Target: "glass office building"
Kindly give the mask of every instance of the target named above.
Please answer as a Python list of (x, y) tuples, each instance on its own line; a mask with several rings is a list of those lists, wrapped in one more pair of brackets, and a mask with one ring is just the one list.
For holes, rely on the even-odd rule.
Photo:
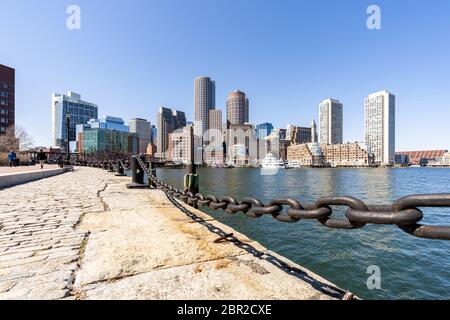
[(52, 94), (52, 147), (59, 147), (62, 149), (66, 149), (67, 139), (67, 115), (70, 115), (69, 132), (69, 141), (76, 141), (76, 126), (82, 124), (86, 124), (89, 120), (98, 118), (98, 105), (81, 100), (81, 95), (70, 91), (67, 95), (61, 94)]
[(119, 152), (135, 154), (139, 153), (139, 139), (137, 135), (132, 133), (115, 130), (100, 128), (85, 128), (82, 135), (82, 141), (83, 147), (81, 151), (87, 154), (101, 152)]

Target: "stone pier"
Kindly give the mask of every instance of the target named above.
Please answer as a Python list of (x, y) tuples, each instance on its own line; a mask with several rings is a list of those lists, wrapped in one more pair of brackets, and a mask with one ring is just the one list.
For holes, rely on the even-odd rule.
[[(323, 278), (267, 249), (261, 245), (200, 211), (186, 205), (158, 190), (127, 190), (125, 184), (130, 182), (130, 178), (118, 177), (99, 169), (83, 167), (58, 176), (6, 189), (0, 191), (0, 299), (247, 299), (251, 300), (274, 299), (341, 299), (344, 292)], [(221, 239), (230, 233), (234, 236)]]

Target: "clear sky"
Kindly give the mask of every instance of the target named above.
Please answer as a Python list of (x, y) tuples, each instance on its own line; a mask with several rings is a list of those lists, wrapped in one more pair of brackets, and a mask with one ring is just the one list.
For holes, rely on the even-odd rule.
[[(271, 122), (278, 128), (287, 124), (308, 125), (313, 117), (318, 121), (318, 104), (323, 98), (334, 97), (344, 102), (344, 141), (364, 140), (364, 99), (369, 93), (386, 89), (395, 94), (397, 99), (397, 150), (434, 149), (450, 149), (450, 1), (446, 0), (371, 0), (331, 0), (327, 1), (309, 0), (114, 0), (0, 0), (0, 63), (16, 68), (16, 122), (28, 131), (38, 145), (49, 145), (51, 125), (51, 92), (79, 92), (85, 100), (99, 104), (99, 116), (111, 115), (125, 118), (144, 117), (154, 123), (159, 106), (173, 107), (186, 112), (188, 119), (193, 120), (193, 79), (200, 75), (211, 76), (216, 82), (216, 105), (225, 111), (226, 94), (237, 88), (246, 92), (250, 100), (250, 119), (252, 123)], [(366, 9), (371, 3), (381, 7), (382, 30), (368, 30)], [(81, 7), (81, 30), (68, 30), (66, 9), (71, 3)]]

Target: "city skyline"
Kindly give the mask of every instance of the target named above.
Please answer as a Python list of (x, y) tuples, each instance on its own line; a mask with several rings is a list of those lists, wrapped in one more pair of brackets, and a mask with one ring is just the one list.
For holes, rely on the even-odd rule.
[[(448, 135), (445, 123), (449, 112), (441, 102), (448, 101), (446, 74), (450, 71), (445, 55), (449, 46), (448, 42), (440, 41), (443, 26), (436, 23), (448, 6), (446, 2), (441, 2), (424, 15), (419, 4), (389, 3), (381, 0), (379, 4), (384, 16), (382, 30), (369, 31), (365, 25), (367, 3), (334, 4), (328, 0), (314, 4), (298, 4), (287, 1), (283, 7), (268, 3), (261, 5), (261, 12), (254, 13), (254, 18), (280, 17), (284, 15), (306, 19), (291, 19), (289, 23), (278, 20), (271, 30), (255, 19), (255, 26), (241, 25), (242, 34), (237, 34), (229, 29), (217, 32), (224, 23), (225, 1), (205, 8), (206, 19), (218, 21), (211, 31), (199, 30), (193, 20), (197, 17), (193, 10), (200, 5), (198, 1), (175, 5), (194, 15), (166, 32), (152, 30), (147, 32), (148, 22), (143, 22), (137, 33), (145, 39), (155, 39), (153, 45), (143, 45), (128, 37), (133, 30), (126, 28), (117, 34), (118, 28), (128, 24), (135, 26), (127, 14), (132, 12), (126, 6), (102, 8), (97, 4), (79, 1), (83, 14), (82, 30), (72, 31), (65, 28), (65, 4), (7, 3), (10, 12), (0, 24), (8, 23), (8, 27), (2, 28), (0, 34), (10, 46), (0, 48), (1, 63), (16, 69), (16, 124), (27, 129), (37, 145), (51, 145), (49, 93), (71, 90), (82, 93), (86, 101), (94, 101), (101, 110), (100, 115), (114, 114), (129, 119), (140, 117), (155, 123), (157, 110), (161, 105), (174, 105), (185, 111), (188, 119), (194, 119), (194, 99), (192, 91), (192, 79), (200, 75), (210, 75), (216, 82), (216, 109), (226, 110), (226, 97), (235, 87), (244, 90), (252, 101), (250, 121), (255, 124), (270, 122), (277, 128), (285, 128), (288, 123), (307, 127), (312, 118), (318, 120), (317, 104), (326, 97), (337, 97), (345, 106), (343, 141), (364, 141), (364, 100), (369, 93), (384, 90), (393, 91), (397, 97), (396, 105), (397, 113), (396, 150), (449, 149)], [(181, 13), (172, 11), (174, 4), (136, 2), (141, 11), (137, 14), (141, 20), (152, 16), (154, 23), (175, 22)], [(239, 43), (252, 38), (239, 52), (226, 51), (221, 43), (232, 37)], [(95, 39), (108, 39), (115, 31), (121, 44), (129, 45), (130, 49), (112, 53), (117, 46), (107, 40), (97, 45)], [(38, 28), (31, 28), (34, 7), (45, 8)], [(419, 18), (425, 29), (398, 20), (398, 15), (404, 15), (406, 9), (409, 19)], [(124, 9), (124, 20), (119, 26), (112, 24), (105, 25), (107, 15), (120, 17)], [(330, 54), (318, 50), (326, 39), (337, 45)], [(314, 24), (314, 20), (323, 17), (342, 17), (334, 21), (342, 28), (336, 28), (325, 19), (321, 19), (321, 25)], [(59, 53), (47, 51), (54, 38), (58, 38), (62, 48)], [(339, 74), (339, 81), (330, 81), (322, 76), (331, 72)], [(90, 48), (89, 53), (71, 53), (74, 44), (81, 49)], [(271, 45), (278, 44), (280, 49), (264, 51), (268, 38)], [(116, 68), (121, 53), (127, 58)], [(199, 41), (206, 36), (210, 40), (206, 46)], [(28, 46), (34, 50), (36, 57), (28, 55)], [(37, 58), (47, 54), (49, 63)], [(390, 51), (381, 49), (382, 44), (390, 45)], [(243, 8), (250, 9), (252, 4), (242, 4)], [(426, 46), (439, 50), (423, 51)], [(184, 23), (194, 25), (183, 30)], [(183, 56), (177, 53), (183, 47)], [(20, 14), (22, 19), (12, 19)], [(111, 53), (105, 60), (105, 52)], [(418, 126), (422, 130), (410, 130)], [(4, 30), (15, 30), (11, 34)]]

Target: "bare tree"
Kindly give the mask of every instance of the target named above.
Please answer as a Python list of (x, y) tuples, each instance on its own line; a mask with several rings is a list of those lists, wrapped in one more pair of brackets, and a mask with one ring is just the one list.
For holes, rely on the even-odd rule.
[(24, 128), (20, 126), (16, 126), (15, 131), (16, 140), (17, 138), (19, 141), (19, 149), (20, 151), (29, 149), (34, 146), (34, 141), (33, 139)]
[(31, 148), (33, 145), (33, 140), (22, 126), (9, 126), (4, 134), (0, 135), (0, 150), (6, 152), (10, 150), (22, 151)]

